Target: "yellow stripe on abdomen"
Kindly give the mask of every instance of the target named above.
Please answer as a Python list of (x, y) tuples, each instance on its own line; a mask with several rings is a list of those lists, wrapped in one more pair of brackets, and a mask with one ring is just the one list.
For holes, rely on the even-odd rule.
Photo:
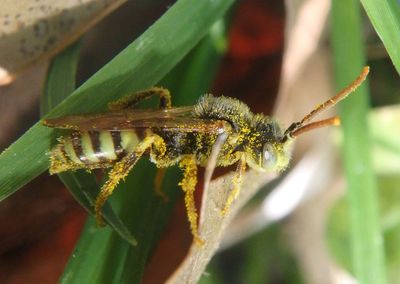
[(81, 164), (92, 165), (106, 163), (120, 159), (124, 155), (133, 151), (139, 142), (139, 138), (134, 131), (84, 131), (80, 132), (75, 132), (65, 139), (63, 147), (67, 156), (73, 163), (83, 165)]
[(88, 132), (84, 131), (86, 132), (81, 132), (81, 141), (82, 153), (82, 157), (85, 161), (85, 163), (97, 163), (100, 161), (97, 157), (96, 153), (94, 152), (93, 145), (92, 141)]
[(135, 132), (133, 131), (122, 131), (120, 132), (121, 138), (121, 145), (123, 149), (127, 152), (132, 152), (138, 144), (139, 143), (139, 139)]
[(83, 163), (79, 158), (76, 153), (74, 149), (72, 139), (71, 137), (67, 137), (64, 142), (64, 149), (66, 154), (71, 161), (77, 164), (83, 164)]
[(109, 160), (116, 160), (117, 158), (117, 154), (115, 153), (115, 149), (114, 144), (111, 133), (108, 131), (101, 131), (99, 137), (100, 147), (101, 153), (97, 154)]

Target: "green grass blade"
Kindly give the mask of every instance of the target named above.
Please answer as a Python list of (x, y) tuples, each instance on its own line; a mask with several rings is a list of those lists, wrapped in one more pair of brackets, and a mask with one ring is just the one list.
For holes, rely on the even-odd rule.
[[(382, 235), (380, 229), (378, 213), (377, 184), (372, 167), (371, 159), (370, 138), (367, 116), (369, 110), (368, 97), (368, 84), (364, 83), (356, 93), (340, 104), (340, 108), (344, 138), (343, 155), (348, 187), (348, 195), (350, 215), (350, 231), (352, 242), (353, 266), (359, 283), (386, 283)], [(363, 51), (363, 45), (361, 37), (360, 14), (360, 6), (356, 0), (337, 0), (332, 2), (332, 36), (336, 81), (338, 88), (345, 86), (355, 78), (365, 64), (365, 57)]]
[(76, 80), (76, 75), (78, 60), (81, 45), (78, 41), (67, 48), (53, 59), (51, 63), (48, 71), (43, 95), (41, 99), (41, 115), (43, 116), (60, 103), (71, 93), (75, 90)]
[[(230, 0), (207, 0), (201, 1), (179, 0), (153, 25), (135, 41), (81, 86), (70, 96), (49, 112), (48, 117), (57, 117), (68, 114), (100, 111), (105, 109), (107, 103), (129, 93), (152, 86), (157, 82), (192, 49), (207, 32), (215, 21), (220, 18), (234, 1)], [(53, 137), (53, 130), (45, 127), (38, 122), (20, 138), (0, 155), (0, 200), (2, 200), (48, 168), (48, 160), (44, 153), (50, 148)]]
[(380, 1), (372, 0), (361, 0), (362, 5), (367, 13), (374, 28), (378, 34), (384, 44), (391, 59), (398, 73), (400, 74), (400, 6), (400, 2), (397, 0), (384, 0)]
[(98, 229), (94, 219), (90, 217), (83, 230), (85, 233), (81, 235), (79, 242), (74, 252), (71, 256), (63, 275), (59, 282), (64, 284), (69, 283), (105, 283), (101, 281), (101, 275), (99, 272), (100, 267), (96, 266), (98, 260), (103, 260), (107, 257), (108, 245), (110, 239), (113, 234), (112, 229), (106, 228)]

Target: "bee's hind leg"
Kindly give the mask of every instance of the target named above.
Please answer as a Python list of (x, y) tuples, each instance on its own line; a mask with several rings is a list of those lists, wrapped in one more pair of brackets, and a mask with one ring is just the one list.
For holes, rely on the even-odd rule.
[(108, 106), (111, 111), (124, 110), (122, 109), (133, 108), (141, 101), (149, 98), (156, 95), (159, 96), (160, 101), (159, 102), (159, 109), (166, 109), (171, 108), (171, 96), (169, 90), (162, 88), (158, 87), (154, 87), (149, 89), (145, 90), (123, 97), (116, 101), (108, 103)]
[(103, 220), (101, 211), (104, 204), (108, 198), (112, 193), (120, 181), (121, 180), (125, 179), (128, 174), (133, 167), (136, 163), (141, 157), (153, 144), (158, 139), (162, 139), (156, 135), (149, 135), (142, 140), (137, 146), (133, 152), (129, 153), (114, 165), (108, 175), (108, 180), (104, 183), (98, 196), (95, 202), (95, 214), (97, 223), (101, 226), (104, 225), (104, 220)]
[(246, 169), (246, 163), (245, 156), (246, 155), (242, 154), (236, 169), (235, 174), (232, 181), (233, 187), (230, 192), (224, 207), (221, 212), (223, 216), (227, 214), (229, 211), (231, 204), (235, 201), (238, 196), (239, 195), (243, 179), (243, 175)]
[(178, 165), (183, 170), (184, 174), (183, 180), (179, 184), (182, 188), (185, 194), (185, 198), (184, 199), (191, 230), (195, 243), (201, 246), (205, 242), (200, 238), (198, 230), (198, 214), (195, 206), (194, 193), (197, 182), (197, 166), (196, 159), (194, 155), (185, 155)]

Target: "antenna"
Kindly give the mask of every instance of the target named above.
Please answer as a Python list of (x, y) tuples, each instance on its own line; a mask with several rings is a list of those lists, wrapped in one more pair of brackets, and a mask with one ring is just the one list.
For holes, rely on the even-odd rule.
[(369, 67), (365, 66), (359, 76), (350, 84), (334, 96), (318, 106), (305, 116), (303, 118), (301, 121), (293, 123), (287, 128), (282, 139), (282, 142), (286, 142), (289, 138), (293, 138), (313, 129), (319, 128), (332, 125), (339, 125), (341, 120), (337, 117), (334, 117), (310, 123), (304, 124), (310, 121), (316, 116), (320, 113), (333, 107), (339, 102), (344, 99), (358, 88), (363, 82), (366, 78), (369, 72)]

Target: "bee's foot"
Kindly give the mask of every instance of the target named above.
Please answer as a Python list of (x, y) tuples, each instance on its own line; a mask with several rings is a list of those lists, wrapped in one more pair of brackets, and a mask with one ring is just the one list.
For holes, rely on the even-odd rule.
[(205, 245), (205, 241), (198, 236), (194, 236), (194, 241), (195, 245), (199, 247), (200, 248), (204, 246)]

